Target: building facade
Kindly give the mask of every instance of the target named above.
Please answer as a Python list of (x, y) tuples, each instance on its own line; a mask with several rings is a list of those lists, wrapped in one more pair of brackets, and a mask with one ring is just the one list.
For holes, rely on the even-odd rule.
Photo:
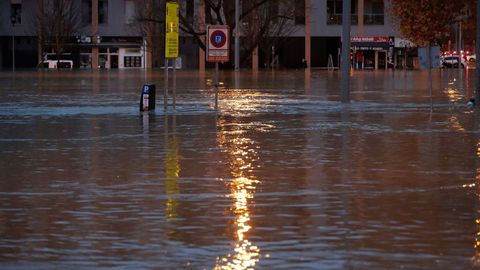
[[(163, 66), (162, 60), (153, 56), (154, 48), (149, 41), (153, 39), (162, 40), (162, 34), (150, 35), (139, 23), (138, 16), (139, 12), (153, 8), (145, 5), (146, 1), (136, 0), (80, 0), (67, 2), (74, 3), (72, 10), (75, 14), (76, 26), (70, 34), (61, 57), (72, 61), (74, 68), (87, 69), (108, 68), (106, 69), (153, 68)], [(295, 18), (291, 21), (292, 31), (268, 52), (260, 52), (253, 56), (251, 62), (241, 64), (242, 67), (269, 67), (273, 64), (280, 67), (289, 68), (301, 67), (303, 57), (311, 68), (338, 67), (341, 42), (343, 0), (292, 0), (295, 4)], [(53, 31), (38, 25), (48, 25), (54, 15), (50, 11), (48, 5), (56, 0), (1, 0), (0, 5), (0, 68), (7, 69), (14, 66), (18, 68), (32, 68), (40, 66), (43, 61), (57, 57), (55, 46), (43, 46), (48, 31)], [(387, 0), (352, 0), (351, 22), (352, 64), (354, 68), (386, 68), (390, 66), (403, 66), (407, 63), (409, 48), (413, 45), (402, 38), (393, 26)], [(180, 59), (176, 66), (189, 69), (203, 68), (203, 53), (196, 39), (190, 35), (180, 32)], [(181, 13), (194, 24), (205, 19), (203, 0), (180, 1)], [(156, 48), (161, 53), (162, 48)]]

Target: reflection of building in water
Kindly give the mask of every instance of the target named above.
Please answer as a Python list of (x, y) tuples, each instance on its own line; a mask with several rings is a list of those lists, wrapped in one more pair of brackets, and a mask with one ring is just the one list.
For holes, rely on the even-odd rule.
[(258, 159), (257, 144), (254, 140), (247, 138), (245, 130), (250, 127), (243, 125), (235, 125), (220, 119), (218, 122), (219, 133), (218, 142), (221, 147), (227, 149), (229, 157), (230, 169), (233, 180), (225, 181), (229, 188), (230, 192), (227, 197), (232, 198), (234, 203), (231, 209), (235, 217), (234, 223), (235, 237), (235, 243), (232, 252), (222, 258), (217, 258), (215, 269), (252, 269), (260, 259), (260, 249), (248, 240), (248, 233), (251, 229), (251, 219), (250, 214), (249, 201), (253, 199), (256, 186), (259, 182), (253, 174), (254, 164)]

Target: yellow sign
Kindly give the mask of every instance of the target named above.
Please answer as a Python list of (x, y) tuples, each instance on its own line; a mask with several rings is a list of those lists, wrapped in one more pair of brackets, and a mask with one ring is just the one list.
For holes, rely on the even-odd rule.
[(179, 14), (178, 16), (179, 8), (179, 4), (175, 2), (166, 2), (166, 18), (165, 23), (166, 21), (165, 42), (165, 58), (177, 58), (179, 49)]

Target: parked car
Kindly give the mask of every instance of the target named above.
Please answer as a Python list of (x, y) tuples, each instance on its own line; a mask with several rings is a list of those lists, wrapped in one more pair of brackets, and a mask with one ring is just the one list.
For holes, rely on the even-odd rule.
[(471, 54), (473, 55), (467, 55), (466, 60), (467, 58), (467, 62), (475, 62), (476, 60), (476, 54)]
[(72, 69), (73, 67), (73, 61), (69, 60), (46, 60), (42, 62), (42, 67), (45, 68), (53, 69), (60, 68)]
[(466, 60), (457, 55), (450, 55), (448, 56), (441, 57), (441, 63), (442, 67), (447, 68), (458, 68), (460, 63), (460, 65), (461, 69), (466, 67)]

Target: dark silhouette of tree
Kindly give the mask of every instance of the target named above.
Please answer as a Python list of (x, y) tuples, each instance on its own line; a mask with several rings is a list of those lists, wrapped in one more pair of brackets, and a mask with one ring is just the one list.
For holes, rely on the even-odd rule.
[[(41, 34), (40, 42), (43, 42), (43, 48), (51, 48), (55, 53), (58, 61), (60, 60), (68, 47), (71, 46), (73, 39), (78, 33), (80, 26), (79, 13), (80, 15), (80, 1), (62, 0), (43, 0), (43, 5), (38, 7), (44, 11), (38, 13), (42, 17), (37, 20), (39, 23), (38, 27)], [(57, 68), (59, 67), (57, 63)]]
[[(248, 60), (251, 56), (252, 51), (258, 46), (268, 58), (272, 46), (281, 42), (283, 37), (287, 36), (290, 32), (294, 30), (295, 8), (295, 0), (256, 0), (242, 1), (242, 11), (239, 17), (241, 22), (241, 26), (235, 26), (235, 0), (205, 0), (205, 23), (213, 25), (229, 25), (231, 33), (238, 27), (241, 38), (241, 46), (243, 52), (241, 62)], [(143, 0), (142, 4), (145, 8), (140, 9), (137, 16), (137, 20), (141, 33), (147, 37), (147, 45), (151, 48), (153, 59), (160, 60), (163, 56), (165, 24), (165, 0)], [(196, 39), (199, 46), (204, 50), (206, 49), (205, 41), (206, 29), (200, 29), (200, 24), (197, 19), (180, 12), (179, 16), (180, 26), (180, 30)], [(234, 34), (230, 35), (231, 40), (230, 44), (234, 44)], [(232, 53), (234, 47), (230, 46)]]
[(159, 67), (163, 60), (164, 55), (165, 19), (165, 10), (166, 0), (142, 0), (140, 6), (142, 8), (137, 8), (136, 19), (140, 33), (145, 37), (147, 47), (151, 54), (153, 67)]

